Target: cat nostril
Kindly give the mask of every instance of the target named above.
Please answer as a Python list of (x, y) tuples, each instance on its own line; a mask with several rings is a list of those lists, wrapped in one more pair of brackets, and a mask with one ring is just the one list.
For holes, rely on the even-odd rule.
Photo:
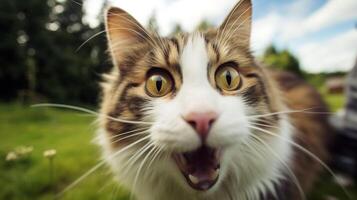
[(208, 135), (212, 125), (215, 121), (216, 120), (218, 115), (214, 112), (207, 112), (205, 113), (190, 113), (187, 115), (183, 117), (187, 123), (191, 125), (195, 130), (202, 140), (204, 140)]
[(195, 130), (196, 127), (196, 122), (194, 121), (187, 121)]
[(215, 119), (211, 119), (209, 122), (210, 127), (215, 121), (217, 119), (213, 118)]

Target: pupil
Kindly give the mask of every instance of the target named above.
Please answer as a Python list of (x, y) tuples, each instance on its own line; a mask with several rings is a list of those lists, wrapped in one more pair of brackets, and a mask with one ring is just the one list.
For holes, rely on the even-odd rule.
[(229, 86), (231, 85), (232, 79), (230, 71), (227, 71), (226, 74), (226, 79)]
[(160, 92), (162, 88), (162, 78), (160, 77), (158, 77), (156, 81), (156, 87), (158, 92)]

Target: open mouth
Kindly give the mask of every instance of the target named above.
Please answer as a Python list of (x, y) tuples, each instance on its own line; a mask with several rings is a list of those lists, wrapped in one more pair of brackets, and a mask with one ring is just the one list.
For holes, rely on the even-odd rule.
[(189, 185), (194, 189), (204, 191), (209, 189), (214, 186), (217, 181), (219, 176), (220, 166), (220, 151), (216, 149), (211, 148), (203, 146), (198, 149), (194, 151), (178, 154), (174, 154), (173, 157), (177, 164), (180, 170), (186, 179)]

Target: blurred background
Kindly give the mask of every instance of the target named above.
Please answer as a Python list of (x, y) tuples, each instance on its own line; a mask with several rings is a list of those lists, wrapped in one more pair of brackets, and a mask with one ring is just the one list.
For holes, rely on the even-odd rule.
[[(95, 132), (94, 117), (77, 112), (62, 109), (46, 108), (33, 108), (29, 106), (38, 103), (59, 103), (79, 106), (95, 110), (98, 104), (100, 76), (112, 67), (106, 51), (106, 43), (102, 14), (106, 7), (114, 5), (125, 9), (147, 28), (157, 31), (163, 35), (171, 35), (181, 31), (203, 30), (219, 25), (235, 4), (237, 0), (84, 0), (1, 0), (0, 5), (0, 165), (0, 199), (51, 199), (93, 166), (100, 160), (99, 149), (92, 142)], [(254, 10), (252, 42), (251, 47), (257, 59), (268, 66), (297, 73), (317, 89), (323, 96), (331, 111), (336, 112), (334, 123), (343, 120), (346, 112), (345, 106), (349, 102), (346, 92), (350, 82), (357, 79), (351, 75), (347, 78), (356, 61), (357, 55), (357, 0), (253, 0)], [(74, 188), (62, 195), (60, 199), (129, 199), (128, 192), (114, 184), (108, 169), (104, 167), (89, 176)], [(320, 200), (348, 199), (338, 184), (344, 185), (350, 193), (353, 199), (357, 199), (357, 190), (353, 180), (354, 170), (343, 171), (340, 166), (341, 175), (334, 178), (326, 172), (307, 199)]]

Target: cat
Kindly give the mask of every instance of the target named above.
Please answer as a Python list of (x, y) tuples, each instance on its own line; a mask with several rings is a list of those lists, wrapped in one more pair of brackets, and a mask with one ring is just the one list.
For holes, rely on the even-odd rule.
[(130, 190), (138, 200), (223, 200), (287, 199), (291, 200), (305, 199), (314, 182), (328, 157), (327, 146), (331, 134), (326, 115), (313, 112), (328, 112), (325, 105), (316, 91), (297, 76), (287, 72), (269, 70), (256, 62), (250, 50), (250, 41), (252, 18), (252, 0), (240, 0), (218, 28), (202, 32), (180, 33), (172, 37), (162, 37), (148, 31), (129, 14), (120, 8), (109, 8), (106, 14), (106, 29), (110, 54), (114, 67), (104, 78), (101, 108), (99, 137), (104, 159), (110, 167), (119, 183)]

